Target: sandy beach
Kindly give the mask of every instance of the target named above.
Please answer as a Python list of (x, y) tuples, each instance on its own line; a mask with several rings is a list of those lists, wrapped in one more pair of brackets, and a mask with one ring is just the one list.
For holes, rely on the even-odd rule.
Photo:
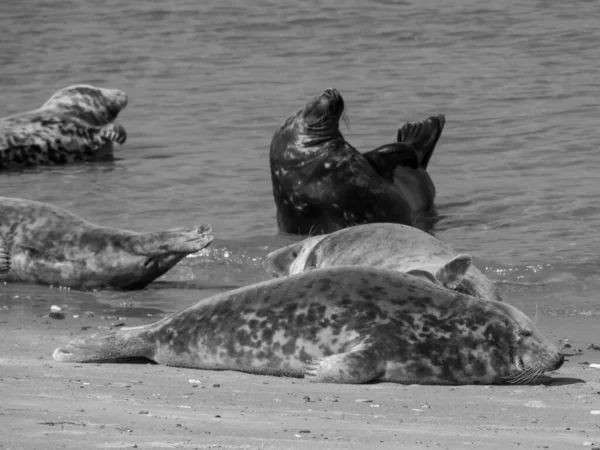
[[(598, 336), (596, 318), (541, 316), (541, 330), (555, 342), (568, 340), (567, 361), (545, 384), (529, 386), (406, 386), (389, 383), (362, 385), (313, 384), (301, 379), (266, 377), (227, 371), (203, 371), (148, 364), (71, 364), (55, 362), (51, 356), (53, 350), (74, 336), (121, 324), (118, 319), (111, 321), (99, 316), (74, 318), (68, 311), (64, 320), (58, 320), (5, 307), (0, 312), (0, 339), (4, 346), (0, 363), (0, 422), (1, 428), (0, 449), (161, 448), (204, 449), (362, 449), (368, 448), (411, 449), (513, 448), (532, 449), (600, 448), (600, 416), (590, 412), (600, 410), (600, 370), (588, 367), (590, 363), (600, 363), (600, 352), (588, 346)], [(128, 327), (151, 322), (157, 318), (126, 320)]]

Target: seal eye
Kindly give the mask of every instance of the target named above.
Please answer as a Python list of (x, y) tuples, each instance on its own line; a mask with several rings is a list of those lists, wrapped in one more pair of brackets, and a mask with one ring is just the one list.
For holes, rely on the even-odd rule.
[(517, 333), (519, 337), (528, 337), (532, 335), (533, 334), (529, 331), (525, 330), (521, 330)]

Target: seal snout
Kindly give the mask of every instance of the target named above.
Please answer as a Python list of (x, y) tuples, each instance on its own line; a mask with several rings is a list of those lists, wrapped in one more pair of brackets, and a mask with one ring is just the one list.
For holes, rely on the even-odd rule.
[(564, 361), (564, 355), (563, 353), (559, 351), (555, 358), (553, 363), (549, 364), (548, 371), (553, 371), (557, 370), (563, 365)]

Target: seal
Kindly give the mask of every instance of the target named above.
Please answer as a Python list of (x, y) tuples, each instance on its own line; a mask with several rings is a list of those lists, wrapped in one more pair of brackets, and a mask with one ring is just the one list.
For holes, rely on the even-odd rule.
[(414, 225), (418, 214), (431, 209), (434, 203), (435, 187), (426, 169), (444, 127), (445, 119), (442, 114), (419, 122), (406, 123), (398, 132), (395, 142), (361, 154), (345, 140), (340, 130), (339, 122), (344, 110), (344, 100), (336, 89), (330, 88), (308, 102), (305, 107), (289, 118), (274, 134), (270, 148), (270, 165), (273, 191), (279, 228), (284, 232), (303, 235), (328, 233), (353, 225), (378, 222), (389, 222)]
[(503, 302), (484, 301), (448, 290), (407, 274), (368, 267), (334, 267), (270, 280), (207, 298), (151, 324), (98, 333), (77, 338), (53, 352), (54, 359), (63, 362), (118, 362), (128, 358), (146, 358), (163, 365), (212, 370), (232, 370), (264, 375), (304, 377), (313, 382), (360, 383), (383, 381), (407, 384), (474, 384), (525, 383), (537, 381), (544, 372), (557, 370), (565, 360), (559, 349), (536, 329), (530, 319), (519, 310)]
[(467, 255), (460, 255), (448, 245), (427, 233), (415, 228), (399, 224), (385, 223), (378, 223), (353, 226), (329, 234), (314, 236), (269, 253), (265, 259), (264, 266), (272, 276), (283, 276), (320, 268), (351, 265), (368, 266), (398, 271), (421, 277), (432, 282), (478, 298), (503, 301), (495, 284), (471, 263), (471, 257)]
[(74, 85), (58, 91), (38, 109), (0, 119), (0, 169), (12, 169), (38, 165), (63, 164), (75, 161), (87, 161), (112, 158), (113, 142), (123, 144), (126, 140), (126, 132), (123, 126), (114, 122), (118, 114), (127, 104), (127, 94), (117, 89), (109, 89), (86, 85)]
[(177, 228), (160, 232), (142, 233), (126, 230), (98, 226), (55, 206), (39, 202), (15, 198), (0, 197), (0, 281), (37, 283), (83, 289), (105, 288), (124, 289), (141, 289), (170, 269), (187, 255), (198, 251), (210, 244), (212, 240), (210, 225), (206, 224), (193, 229)]

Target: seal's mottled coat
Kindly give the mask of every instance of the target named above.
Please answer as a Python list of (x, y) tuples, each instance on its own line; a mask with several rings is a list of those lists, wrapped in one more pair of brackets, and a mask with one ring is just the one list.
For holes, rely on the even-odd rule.
[(0, 197), (0, 281), (29, 282), (85, 289), (97, 288), (140, 289), (166, 272), (187, 255), (198, 251), (210, 244), (212, 240), (210, 225), (204, 225), (194, 229), (175, 229), (151, 233), (139, 233), (132, 231), (98, 226), (53, 205), (23, 199)]
[(392, 222), (410, 225), (415, 224), (416, 214), (432, 208), (436, 190), (427, 171), (427, 165), (444, 127), (445, 119), (442, 115), (431, 117), (424, 121), (405, 124), (397, 133), (397, 142), (361, 154), (344, 139), (339, 127), (339, 122), (344, 109), (344, 101), (337, 89), (328, 89), (320, 95), (310, 100), (303, 109), (289, 118), (273, 135), (270, 150), (270, 163), (273, 193), (277, 211), (278, 226), (285, 232), (299, 234), (321, 234), (358, 224), (378, 222)]
[(75, 85), (60, 90), (38, 109), (0, 119), (0, 169), (12, 169), (37, 165), (62, 164), (77, 161), (85, 161), (112, 156), (113, 142), (124, 143), (126, 139), (126, 132), (123, 126), (114, 122), (118, 114), (127, 104), (127, 94), (117, 89), (109, 89), (86, 85)]
[(257, 374), (304, 377), (316, 382), (361, 383), (372, 381), (431, 384), (473, 384), (533, 381), (544, 372), (557, 369), (564, 362), (560, 350), (542, 335), (522, 312), (502, 302), (484, 301), (443, 288), (402, 273), (366, 267), (337, 267), (317, 270), (267, 281), (210, 297), (152, 324), (94, 334), (72, 340), (68, 345), (54, 350), (54, 359), (66, 362), (110, 362), (125, 358), (144, 357), (165, 365), (203, 369), (242, 371)]
[(399, 271), (416, 275), (428, 274), (430, 279), (457, 291), (481, 298), (502, 301), (500, 293), (491, 280), (470, 263), (464, 273), (457, 279), (447, 283), (447, 268), (451, 269), (454, 262), (461, 257), (454, 249), (429, 234), (415, 228), (398, 224), (378, 223), (354, 226), (325, 235), (313, 236), (270, 253), (265, 260), (265, 265), (269, 273), (275, 276), (282, 276), (320, 268), (349, 265), (358, 265), (375, 267)]

